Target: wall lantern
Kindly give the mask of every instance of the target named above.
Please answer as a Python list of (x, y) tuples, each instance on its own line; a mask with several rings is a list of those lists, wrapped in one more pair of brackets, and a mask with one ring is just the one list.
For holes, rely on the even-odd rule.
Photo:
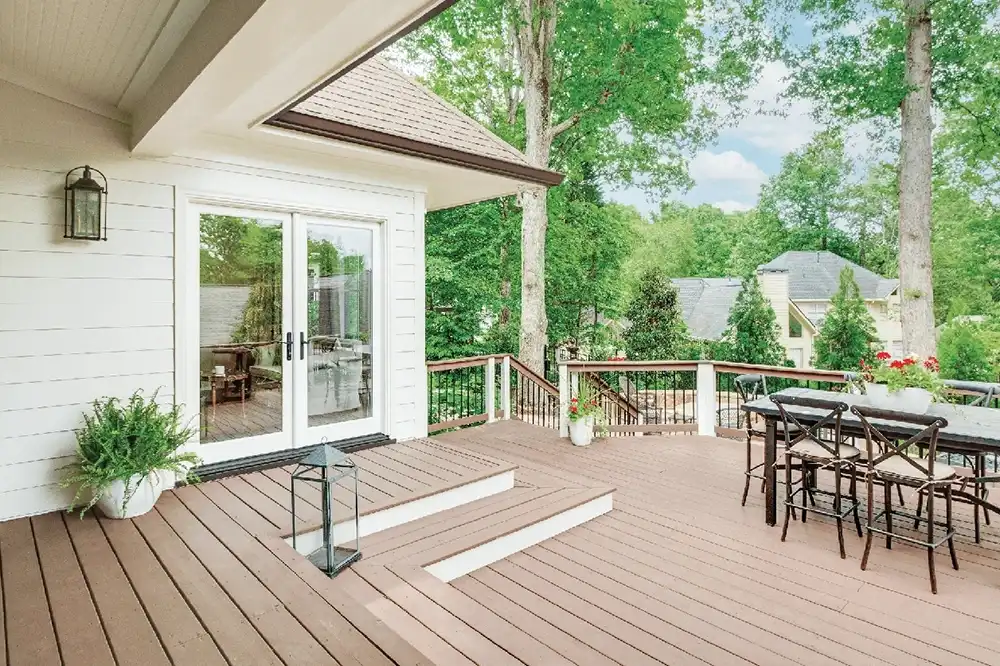
[[(319, 546), (308, 555), (308, 559), (326, 574), (332, 576), (361, 557), (360, 548), (358, 486), (358, 469), (355, 463), (342, 452), (330, 445), (324, 444), (317, 447), (299, 462), (292, 475), (291, 493), (292, 523), (292, 546), (298, 551), (298, 541), (306, 542), (315, 532), (315, 525), (302, 529), (302, 518), (296, 514), (297, 487), (301, 490), (301, 484), (314, 487), (321, 492), (322, 525), (319, 534)], [(334, 500), (334, 490), (341, 486), (353, 493), (353, 507)]]
[[(65, 193), (65, 222), (64, 237), (85, 240), (107, 240), (107, 180), (103, 173), (88, 166), (73, 168), (66, 176)], [(104, 185), (94, 179), (92, 172), (97, 172)]]

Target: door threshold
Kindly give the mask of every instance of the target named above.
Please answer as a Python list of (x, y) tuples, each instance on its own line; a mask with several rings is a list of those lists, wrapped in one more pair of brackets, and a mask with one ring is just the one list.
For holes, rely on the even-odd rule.
[[(200, 481), (206, 481), (281, 467), (296, 463), (322, 444), (242, 457), (195, 467), (192, 471)], [(327, 443), (346, 453), (350, 453), (395, 443), (395, 440), (382, 433), (377, 433)]]

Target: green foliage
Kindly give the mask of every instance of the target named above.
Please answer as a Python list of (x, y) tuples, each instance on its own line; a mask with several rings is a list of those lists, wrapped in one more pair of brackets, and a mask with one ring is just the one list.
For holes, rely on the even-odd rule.
[(650, 269), (641, 276), (635, 294), (624, 312), (630, 325), (623, 335), (624, 348), (629, 360), (669, 360), (682, 358), (682, 352), (687, 348), (689, 337), (680, 311), (677, 290), (663, 272), (657, 269)]
[(756, 275), (751, 275), (743, 280), (743, 284), (728, 318), (728, 326), (720, 342), (715, 346), (714, 357), (720, 360), (735, 362), (777, 366), (785, 362), (785, 352), (779, 338), (780, 328), (777, 322), (775, 312), (764, 296)]
[(874, 320), (862, 298), (852, 270), (845, 266), (840, 275), (839, 289), (832, 299), (832, 306), (827, 314), (815, 343), (815, 364), (818, 368), (847, 371), (856, 368), (861, 360), (869, 364), (874, 361), (875, 351), (872, 346), (878, 342)]
[(987, 344), (981, 328), (972, 324), (955, 322), (945, 326), (938, 343), (938, 359), (940, 364), (942, 377), (948, 379), (991, 382), (997, 379), (997, 369), (991, 362)]
[(190, 468), (200, 462), (200, 458), (192, 452), (178, 453), (179, 449), (194, 435), (193, 430), (183, 425), (181, 406), (175, 405), (164, 412), (156, 402), (156, 394), (147, 399), (137, 390), (124, 405), (118, 398), (105, 398), (93, 401), (93, 414), (84, 415), (85, 426), (76, 432), (78, 460), (63, 468), (62, 487), (77, 487), (73, 505), (78, 506), (87, 493), (92, 494), (80, 510), (81, 516), (94, 505), (115, 480), (126, 481), (123, 512), (139, 487), (127, 482), (135, 475), (142, 477), (159, 470), (174, 472), (181, 481), (188, 480)]

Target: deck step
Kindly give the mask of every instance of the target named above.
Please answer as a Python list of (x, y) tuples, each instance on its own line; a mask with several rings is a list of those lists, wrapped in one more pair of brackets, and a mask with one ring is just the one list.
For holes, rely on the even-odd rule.
[(374, 565), (416, 567), (423, 568), (440, 580), (447, 582), (527, 548), (611, 510), (613, 488), (538, 488), (516, 487), (505, 492), (388, 530), (363, 540), (361, 546), (365, 564)]
[[(452, 486), (427, 489), (426, 492), (367, 507), (362, 511), (358, 521), (358, 530), (363, 538), (476, 502), (505, 492), (514, 488), (516, 466), (504, 465), (464, 479)], [(295, 543), (296, 551), (308, 555), (322, 544), (321, 526), (316, 525), (300, 534)], [(333, 524), (334, 540), (338, 545), (355, 540), (355, 526), (352, 520)], [(284, 535), (287, 543), (292, 544), (291, 535)]]
[(449, 547), (454, 552), (442, 557), (440, 550), (434, 555), (440, 559), (424, 564), (424, 569), (443, 582), (449, 582), (526, 549), (611, 511), (613, 507), (613, 489), (601, 488), (583, 490), (564, 498), (559, 499), (540, 508), (453, 542)]

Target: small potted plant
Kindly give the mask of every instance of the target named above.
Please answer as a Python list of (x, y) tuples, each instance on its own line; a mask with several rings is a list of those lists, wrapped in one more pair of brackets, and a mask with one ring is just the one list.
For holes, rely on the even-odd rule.
[(61, 486), (77, 488), (73, 504), (80, 507), (81, 516), (96, 504), (106, 517), (119, 519), (135, 517), (149, 511), (169, 482), (173, 480), (184, 482), (190, 479), (190, 469), (201, 461), (195, 453), (179, 451), (194, 433), (182, 424), (181, 407), (176, 405), (164, 411), (156, 403), (156, 394), (147, 400), (138, 390), (124, 403), (116, 398), (105, 398), (94, 401), (92, 414), (84, 414), (85, 426), (76, 432), (78, 461), (65, 466)]
[(598, 419), (603, 416), (603, 411), (596, 397), (592, 395), (588, 382), (581, 382), (577, 397), (571, 399), (568, 410), (569, 427), (570, 439), (575, 446), (586, 446), (590, 444), (593, 438)]
[(869, 364), (862, 359), (860, 375), (864, 390), (874, 406), (895, 411), (902, 411), (921, 414), (926, 412), (932, 402), (943, 398), (944, 386), (938, 374), (940, 369), (937, 359), (933, 357), (924, 360), (912, 355), (903, 359), (893, 359), (888, 352), (882, 351), (877, 354), (875, 363)]

